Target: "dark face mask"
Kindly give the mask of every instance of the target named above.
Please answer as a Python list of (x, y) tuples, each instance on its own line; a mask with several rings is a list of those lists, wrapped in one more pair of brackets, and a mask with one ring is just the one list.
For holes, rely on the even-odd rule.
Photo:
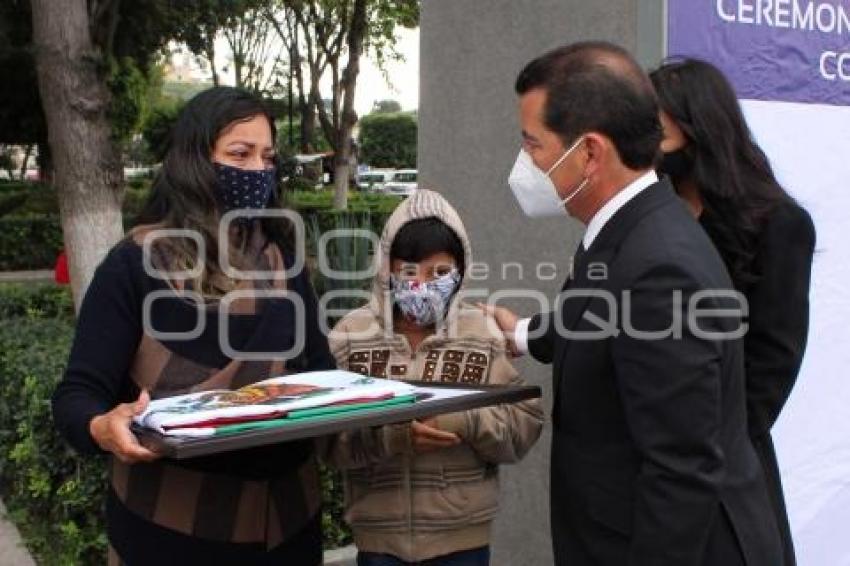
[(218, 163), (214, 163), (218, 179), (217, 190), (217, 197), (222, 207), (224, 212), (243, 209), (264, 209), (268, 205), (272, 192), (275, 187), (276, 175), (275, 168), (260, 170), (249, 170)]
[(687, 147), (684, 147), (668, 153), (664, 153), (661, 161), (658, 167), (658, 172), (669, 176), (675, 185), (690, 177), (693, 167), (693, 160)]

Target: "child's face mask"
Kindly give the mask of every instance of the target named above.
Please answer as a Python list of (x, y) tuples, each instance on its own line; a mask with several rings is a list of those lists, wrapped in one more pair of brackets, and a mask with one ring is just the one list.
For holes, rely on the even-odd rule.
[(448, 273), (426, 282), (400, 279), (393, 274), (390, 278), (390, 284), (393, 301), (407, 319), (419, 326), (426, 327), (441, 321), (445, 316), (450, 300), (458, 288), (461, 278), (457, 269), (453, 269)]

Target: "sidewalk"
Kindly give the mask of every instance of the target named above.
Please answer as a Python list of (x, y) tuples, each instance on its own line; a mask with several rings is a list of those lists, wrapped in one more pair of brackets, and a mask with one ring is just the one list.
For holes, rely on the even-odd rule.
[(20, 282), (43, 281), (54, 281), (54, 270), (36, 270), (34, 271), (14, 271), (0, 272), (0, 282)]
[(35, 563), (22, 543), (20, 536), (15, 526), (6, 518), (6, 510), (1, 500), (0, 503), (0, 563), (4, 566), (35, 566)]

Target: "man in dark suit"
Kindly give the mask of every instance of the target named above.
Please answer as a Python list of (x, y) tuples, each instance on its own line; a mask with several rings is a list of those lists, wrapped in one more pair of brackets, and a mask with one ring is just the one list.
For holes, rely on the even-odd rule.
[(716, 249), (666, 181), (660, 182), (652, 169), (661, 137), (654, 94), (646, 76), (624, 49), (605, 43), (583, 43), (560, 48), (529, 63), (516, 81), (524, 145), (509, 183), (525, 212), (534, 215), (565, 211), (588, 226), (574, 261), (573, 274), (551, 312), (520, 320), (504, 308), (486, 307), (514, 341), (516, 350), (553, 365), (554, 393), (551, 468), (551, 529), (557, 565), (776, 566), (781, 560), (779, 537), (760, 466), (747, 432), (742, 345), (744, 303), (732, 290), (732, 282)]

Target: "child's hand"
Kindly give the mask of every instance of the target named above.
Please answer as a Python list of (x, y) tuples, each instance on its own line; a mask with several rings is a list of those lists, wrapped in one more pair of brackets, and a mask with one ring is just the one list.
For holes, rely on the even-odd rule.
[(421, 421), (412, 421), (411, 428), (412, 440), (414, 451), (418, 453), (425, 453), (458, 445), (461, 441), (460, 437), (454, 433), (445, 431), (438, 428), (436, 420), (432, 418)]

